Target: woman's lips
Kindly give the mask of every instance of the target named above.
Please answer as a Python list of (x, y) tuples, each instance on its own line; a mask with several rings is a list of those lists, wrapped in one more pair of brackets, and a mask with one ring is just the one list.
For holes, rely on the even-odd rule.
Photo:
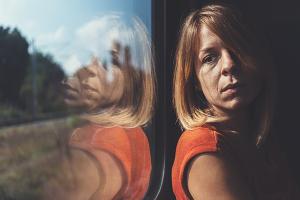
[(229, 84), (224, 87), (221, 91), (223, 93), (230, 94), (234, 94), (240, 91), (241, 87), (242, 87), (244, 86), (238, 83), (234, 83), (236, 84)]
[(231, 88), (224, 91), (224, 92), (229, 95), (233, 95), (236, 94), (239, 90), (239, 88)]

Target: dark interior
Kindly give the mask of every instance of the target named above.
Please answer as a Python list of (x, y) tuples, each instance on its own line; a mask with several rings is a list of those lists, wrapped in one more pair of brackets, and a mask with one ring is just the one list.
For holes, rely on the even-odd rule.
[[(299, 130), (298, 130), (300, 107), (300, 91), (298, 88), (298, 83), (300, 71), (300, 60), (298, 56), (300, 44), (300, 2), (293, 0), (280, 1), (278, 0), (272, 1), (268, 0), (263, 2), (258, 0), (248, 1), (241, 1), (233, 0), (231, 1), (222, 1), (239, 7), (243, 12), (247, 12), (255, 17), (255, 20), (260, 20), (265, 28), (266, 36), (269, 41), (273, 58), (278, 75), (278, 103), (276, 107), (276, 114), (274, 122), (274, 134), (278, 137), (280, 145), (286, 155), (290, 168), (290, 172), (295, 178), (299, 186), (300, 184), (300, 159), (298, 147), (300, 138)], [(166, 133), (166, 135), (160, 135), (166, 144), (165, 149), (158, 149), (164, 153), (165, 162), (161, 161), (160, 165), (165, 165), (165, 172), (161, 191), (159, 195), (158, 199), (176, 199), (172, 193), (171, 180), (171, 169), (174, 158), (176, 144), (181, 132), (172, 107), (172, 77), (174, 65), (174, 56), (180, 24), (189, 11), (200, 7), (210, 1), (188, 0), (153, 0), (153, 40), (155, 48), (158, 82), (158, 100), (156, 117), (154, 123), (157, 133)]]

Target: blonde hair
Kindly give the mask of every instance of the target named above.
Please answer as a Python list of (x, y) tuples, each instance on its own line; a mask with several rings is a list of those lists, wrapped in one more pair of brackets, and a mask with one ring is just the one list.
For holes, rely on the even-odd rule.
[(263, 40), (258, 40), (260, 35), (243, 17), (237, 10), (224, 4), (211, 4), (191, 13), (185, 20), (182, 27), (176, 54), (176, 59), (173, 85), (174, 95), (173, 100), (178, 117), (181, 124), (184, 129), (190, 129), (214, 122), (219, 122), (225, 119), (213, 115), (205, 98), (195, 74), (195, 68), (200, 46), (200, 32), (203, 25), (205, 25), (220, 38), (222, 39), (227, 48), (235, 54), (240, 61), (243, 67), (247, 70), (255, 71), (261, 75), (263, 82), (263, 87), (259, 95), (253, 102), (255, 109), (253, 118), (256, 120), (257, 127), (255, 127), (256, 133), (256, 144), (260, 145), (267, 135), (269, 131), (273, 114), (274, 96), (275, 96), (274, 85), (274, 76), (270, 56), (268, 55), (266, 45), (263, 44)]
[[(106, 79), (102, 84), (111, 86), (102, 89), (99, 93), (107, 93), (107, 95), (102, 94), (102, 98), (106, 101), (100, 104), (100, 96), (98, 101), (92, 101), (92, 95), (84, 94), (85, 88), (78, 89), (82, 91), (78, 98), (79, 102), (83, 99), (90, 100), (79, 104), (89, 109), (82, 117), (82, 118), (105, 127), (121, 126), (129, 128), (142, 126), (147, 124), (151, 118), (154, 107), (156, 93), (155, 88), (155, 77), (154, 66), (151, 49), (151, 43), (144, 25), (142, 21), (135, 17), (130, 18), (127, 24), (123, 21), (123, 16), (115, 15), (111, 17), (106, 18), (112, 20), (119, 26), (113, 28), (119, 37), (118, 40), (114, 38), (111, 42), (113, 46), (111, 50), (112, 58), (112, 70), (113, 80), (108, 82), (108, 78), (100, 74), (98, 79)], [(107, 66), (98, 62), (96, 57), (91, 64), (104, 71)], [(79, 82), (83, 81), (78, 76)], [(84, 67), (88, 70), (89, 66)], [(92, 82), (89, 86), (93, 87)]]

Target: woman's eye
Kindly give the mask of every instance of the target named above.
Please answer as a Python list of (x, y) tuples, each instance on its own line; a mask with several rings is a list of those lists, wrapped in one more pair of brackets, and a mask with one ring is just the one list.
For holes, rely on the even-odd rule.
[(88, 76), (91, 77), (95, 77), (96, 75), (96, 73), (92, 70), (86, 67), (85, 70)]
[(203, 64), (210, 63), (214, 62), (216, 60), (217, 56), (214, 54), (209, 54), (205, 56), (202, 61)]

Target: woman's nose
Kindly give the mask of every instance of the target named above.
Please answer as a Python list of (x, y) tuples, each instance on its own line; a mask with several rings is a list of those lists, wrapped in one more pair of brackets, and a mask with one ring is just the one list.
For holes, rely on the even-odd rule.
[(221, 73), (224, 75), (228, 75), (233, 74), (236, 69), (235, 70), (236, 66), (236, 62), (234, 58), (234, 55), (230, 52), (226, 50), (226, 51), (223, 52), (222, 59), (223, 63), (222, 61), (222, 69)]

